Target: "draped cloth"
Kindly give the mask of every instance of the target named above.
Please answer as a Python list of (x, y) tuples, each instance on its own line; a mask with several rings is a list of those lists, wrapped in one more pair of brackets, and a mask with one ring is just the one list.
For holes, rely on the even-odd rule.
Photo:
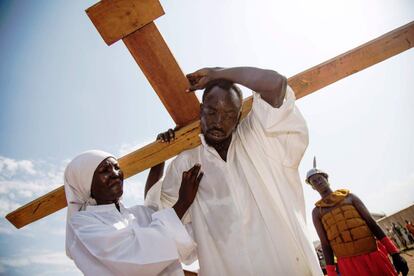
[(90, 150), (80, 154), (71, 161), (66, 167), (64, 175), (64, 185), (66, 198), (68, 206), (67, 209), (66, 239), (65, 243), (66, 253), (69, 258), (72, 258), (68, 249), (73, 240), (72, 231), (68, 231), (68, 223), (74, 214), (82, 210), (85, 210), (87, 206), (96, 205), (96, 201), (91, 196), (91, 188), (93, 176), (96, 169), (102, 161), (110, 157), (115, 157), (111, 154), (100, 150)]
[(298, 166), (308, 144), (308, 135), (306, 123), (295, 104), (294, 92), (288, 86), (284, 102), (280, 108), (274, 108), (260, 98), (260, 94), (254, 93), (252, 110), (238, 126), (233, 134), (225, 162), (214, 149), (207, 144), (204, 137), (200, 135), (202, 144), (195, 148), (182, 152), (169, 165), (164, 180), (156, 184), (147, 194), (146, 205), (160, 209), (172, 206), (177, 199), (183, 171), (190, 169), (196, 163), (200, 163), (203, 175), (195, 201), (184, 218), (184, 223), (191, 230), (198, 245), (199, 275), (206, 275), (323, 275), (312, 244), (308, 236), (308, 231), (305, 219), (305, 210), (302, 186), (298, 172)]

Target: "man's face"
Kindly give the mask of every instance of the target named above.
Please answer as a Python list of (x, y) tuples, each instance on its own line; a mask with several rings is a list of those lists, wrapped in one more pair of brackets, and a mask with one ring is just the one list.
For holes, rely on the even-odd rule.
[(232, 135), (232, 133), (238, 123), (241, 109), (241, 102), (237, 95), (234, 91), (226, 91), (219, 87), (213, 87), (205, 97), (201, 109), (200, 119), (202, 132), (205, 137), (207, 142), (215, 144), (222, 142)]
[(322, 174), (318, 173), (319, 174), (312, 175), (309, 179), (309, 181), (311, 185), (314, 189), (320, 193), (322, 193), (329, 189), (329, 183), (327, 178)]
[(91, 189), (91, 194), (94, 199), (98, 202), (103, 202), (106, 204), (113, 203), (117, 202), (123, 193), (123, 173), (119, 166), (118, 161), (111, 156), (100, 163), (94, 173)]

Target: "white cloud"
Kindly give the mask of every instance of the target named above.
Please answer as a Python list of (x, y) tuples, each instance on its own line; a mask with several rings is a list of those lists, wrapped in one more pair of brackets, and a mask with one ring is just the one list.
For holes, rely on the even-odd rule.
[[(1, 196), (0, 199), (0, 215), (3, 216), (4, 216), (11, 211), (16, 209), (21, 206), (17, 203), (12, 200), (4, 199)], [(0, 184), (1, 186), (1, 182)]]
[(67, 271), (79, 272), (75, 267), (73, 262), (68, 258), (64, 252), (56, 251), (37, 251), (35, 252), (31, 251), (27, 251), (20, 255), (16, 256), (0, 257), (0, 271), (6, 271), (7, 268), (18, 269), (22, 269), (22, 268), (36, 265), (40, 265), (47, 266), (49, 270), (53, 269), (53, 270), (61, 272), (69, 272)]
[(15, 176), (17, 173), (21, 173), (25, 174), (34, 175), (36, 174), (32, 161), (26, 160), (20, 160), (20, 161), (0, 156), (0, 177), (4, 178), (8, 177), (7, 178)]
[(55, 228), (48, 230), (48, 233), (53, 235), (65, 237), (66, 231), (66, 227), (62, 227), (58, 228)]
[(44, 161), (16, 160), (6, 157), (0, 156), (0, 215), (3, 216), (24, 204), (50, 191), (63, 183), (63, 174), (65, 162), (59, 162), (59, 165)]
[(122, 201), (126, 206), (141, 205), (144, 203), (144, 188), (145, 184), (142, 182), (135, 179), (127, 179), (125, 184), (124, 187), (124, 193)]
[(1, 225), (0, 228), (0, 236), (3, 235), (8, 235), (13, 234), (13, 230), (10, 227), (4, 226)]

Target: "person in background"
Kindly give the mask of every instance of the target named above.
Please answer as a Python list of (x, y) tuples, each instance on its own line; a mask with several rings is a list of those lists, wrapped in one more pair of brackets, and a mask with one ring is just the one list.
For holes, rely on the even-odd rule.
[(408, 247), (408, 245), (413, 243), (413, 239), (410, 234), (408, 230), (398, 222), (399, 227), (400, 227), (403, 238), (405, 239), (407, 244), (407, 249)]
[[(337, 273), (334, 261), (334, 256), (336, 256), (340, 274), (344, 276), (365, 276), (396, 275), (401, 271), (403, 275), (407, 275), (409, 269), (405, 260), (399, 253), (398, 249), (386, 235), (372, 217), (362, 201), (355, 195), (344, 189), (332, 191), (328, 179), (328, 174), (316, 168), (316, 161), (314, 158), (314, 167), (307, 173), (306, 182), (321, 195), (321, 199), (315, 203), (315, 207), (312, 213), (313, 222), (321, 242), (323, 252), (326, 260), (328, 276), (336, 276)], [(395, 268), (395, 270), (388, 258), (387, 253), (391, 255)]]
[(398, 238), (397, 238), (395, 233), (391, 230), (393, 229), (387, 227), (386, 229), (387, 231), (386, 235), (390, 238), (397, 247), (401, 249), (401, 245), (399, 243)]
[(401, 225), (397, 224), (393, 222), (392, 225), (392, 229), (394, 233), (395, 233), (397, 238), (400, 242), (404, 249), (407, 249), (407, 241), (404, 236), (402, 230), (403, 232)]
[[(411, 235), (411, 239), (412, 238), (414, 239), (414, 225), (410, 222), (407, 220), (405, 220), (406, 224), (405, 226), (408, 231)], [(412, 241), (414, 242), (414, 240)]]

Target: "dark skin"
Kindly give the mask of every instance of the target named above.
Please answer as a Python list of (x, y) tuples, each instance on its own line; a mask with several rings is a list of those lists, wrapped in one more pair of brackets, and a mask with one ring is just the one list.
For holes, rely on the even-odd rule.
[[(163, 162), (151, 168), (147, 178), (145, 187), (144, 192), (144, 197), (145, 199), (148, 192), (152, 187), (154, 185), (163, 177), (165, 162)], [(176, 126), (175, 130), (169, 128), (169, 130), (165, 132), (158, 135), (156, 139), (158, 141), (170, 143), (171, 141), (175, 140), (175, 131), (177, 128)]]
[[(327, 265), (334, 265), (334, 254), (329, 242), (324, 228), (322, 222), (322, 217), (333, 209), (337, 207), (337, 206), (323, 208), (315, 207), (312, 212), (313, 223), (320, 239), (323, 252)], [(355, 195), (350, 193), (344, 200), (342, 204), (350, 204), (354, 206), (360, 215), (366, 222), (371, 231), (378, 241), (387, 236), (372, 217), (363, 202)], [(324, 174), (315, 174), (310, 177), (309, 181), (313, 189), (317, 191), (321, 196), (322, 199), (328, 196), (332, 193), (328, 179)], [(392, 254), (394, 266), (397, 267), (396, 263), (404, 263), (407, 267), (405, 260), (401, 257), (399, 253)]]
[[(244, 86), (260, 94), (262, 99), (275, 108), (279, 108), (283, 103), (286, 91), (287, 83), (287, 79), (283, 76), (274, 71), (251, 67), (217, 68), (204, 68), (187, 75), (190, 85), (186, 92), (190, 93), (197, 90), (205, 89), (209, 82), (219, 79), (224, 79)], [(223, 90), (219, 87), (213, 87), (201, 103), (200, 118), (201, 129), (207, 143), (215, 149), (223, 160), (227, 161), (227, 154), (231, 141), (231, 137), (238, 124), (240, 119), (242, 103), (236, 92)], [(170, 142), (175, 138), (167, 132), (159, 134), (162, 142)]]
[[(95, 170), (91, 187), (91, 197), (95, 199), (98, 205), (111, 204), (115, 204), (118, 211), (120, 211), (119, 200), (123, 193), (123, 184), (124, 176), (116, 159), (112, 157), (109, 157), (102, 161)], [(200, 171), (201, 167), (198, 163), (189, 170), (183, 173), (183, 176), (179, 192), (179, 197), (176, 203), (173, 207), (178, 217), (181, 219), (193, 202), (195, 198), (200, 182), (204, 174)]]
[(92, 181), (91, 190), (91, 197), (95, 199), (98, 205), (110, 204), (114, 203), (119, 211), (119, 200), (123, 193), (123, 182), (124, 176), (122, 171), (116, 159), (112, 157), (108, 157), (99, 164), (94, 173)]
[(245, 67), (223, 68), (215, 67), (217, 68), (204, 68), (187, 75), (187, 78), (191, 84), (187, 92), (205, 89), (208, 83), (217, 79), (225, 79), (237, 84), (242, 85), (260, 94), (263, 100), (270, 104), (273, 107), (279, 108), (282, 105), (286, 90), (287, 82), (286, 78), (275, 71), (251, 67)]
[(217, 152), (225, 162), (227, 159), (227, 154), (232, 138), (232, 134), (239, 122), (241, 114), (241, 108), (242, 104), (236, 93), (231, 91), (230, 93), (219, 87), (214, 87), (206, 96), (201, 106), (200, 117), (200, 121), (201, 131), (204, 135), (207, 144), (215, 148)]
[(163, 176), (165, 162), (163, 162), (151, 168), (149, 173), (147, 177), (146, 183), (144, 191), (144, 198), (146, 198), (146, 196), (151, 187), (159, 181)]

